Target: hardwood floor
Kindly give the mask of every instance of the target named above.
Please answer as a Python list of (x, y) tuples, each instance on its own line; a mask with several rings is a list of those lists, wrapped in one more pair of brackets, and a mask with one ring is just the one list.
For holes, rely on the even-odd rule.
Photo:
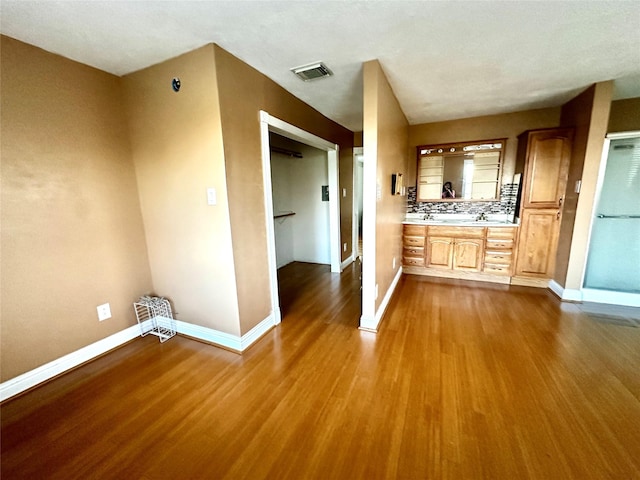
[(402, 277), (377, 335), (356, 329), (359, 296), (343, 293), (357, 285), (356, 272), (349, 269), (341, 279), (325, 270), (320, 276), (309, 275), (308, 265), (292, 266), (288, 281), (281, 276), (281, 298), (287, 309), (282, 323), (241, 356), (178, 336), (161, 345), (156, 338), (144, 337), (2, 406), (2, 479), (97, 479), (482, 479), (639, 479), (640, 470), (640, 329), (592, 321), (575, 305), (563, 304), (546, 290), (410, 276)]

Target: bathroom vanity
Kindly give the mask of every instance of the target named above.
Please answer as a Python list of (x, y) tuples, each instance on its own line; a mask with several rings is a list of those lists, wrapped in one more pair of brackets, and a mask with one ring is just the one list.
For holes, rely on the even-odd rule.
[(403, 269), (405, 273), (491, 282), (509, 284), (513, 273), (518, 226), (507, 221), (483, 220), (477, 221), (471, 218), (425, 219), (409, 215), (403, 224)]

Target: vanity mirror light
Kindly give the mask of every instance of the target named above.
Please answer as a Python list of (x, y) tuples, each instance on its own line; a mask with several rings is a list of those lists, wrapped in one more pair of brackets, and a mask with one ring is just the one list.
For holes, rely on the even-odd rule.
[(506, 139), (494, 139), (480, 141), (418, 146), (417, 151), (417, 201), (427, 202), (440, 201), (490, 201), (499, 199), (501, 174), (503, 159), (506, 143)]

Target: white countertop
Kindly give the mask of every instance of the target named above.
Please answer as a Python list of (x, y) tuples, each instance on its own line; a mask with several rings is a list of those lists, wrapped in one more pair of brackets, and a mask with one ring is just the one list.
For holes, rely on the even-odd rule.
[(518, 224), (513, 215), (501, 214), (490, 214), (486, 215), (486, 220), (477, 220), (477, 215), (459, 214), (432, 214), (429, 219), (425, 219), (425, 214), (410, 213), (405, 216), (404, 224), (431, 225), (435, 226), (439, 225), (448, 226), (479, 226), (496, 227), (517, 226)]

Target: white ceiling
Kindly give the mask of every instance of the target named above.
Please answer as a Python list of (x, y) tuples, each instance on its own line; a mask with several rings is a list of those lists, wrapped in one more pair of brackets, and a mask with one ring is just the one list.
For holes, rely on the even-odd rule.
[[(356, 132), (362, 129), (362, 62), (378, 58), (410, 123), (414, 124), (560, 105), (593, 83), (615, 78), (615, 98), (640, 97), (640, 1), (472, 1), (276, 1), (106, 1), (0, 0), (0, 31), (6, 35), (117, 75), (124, 75), (213, 42), (243, 60), (328, 117)], [(325, 62), (335, 76), (305, 83), (290, 72), (290, 68), (320, 60)]]

